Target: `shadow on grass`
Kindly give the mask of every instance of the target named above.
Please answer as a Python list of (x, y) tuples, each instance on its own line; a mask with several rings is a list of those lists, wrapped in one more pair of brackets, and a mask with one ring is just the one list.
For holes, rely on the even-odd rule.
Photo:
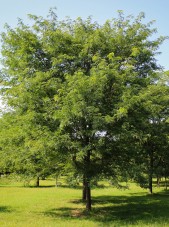
[[(93, 208), (91, 212), (87, 212), (82, 209), (75, 208), (69, 207), (63, 207), (49, 210), (43, 213), (53, 218), (57, 218), (70, 219), (74, 218), (79, 219), (85, 219), (90, 220), (96, 222), (104, 223), (104, 225), (109, 224), (112, 222), (116, 222), (121, 223), (121, 225), (135, 224), (139, 221), (144, 224), (153, 223), (160, 224), (164, 223), (169, 223), (169, 198), (168, 194), (164, 193), (160, 194), (148, 195), (141, 196), (135, 194), (131, 196), (103, 196), (93, 197)], [(70, 202), (74, 203), (79, 203), (84, 204), (79, 200)]]
[(11, 208), (7, 206), (0, 206), (0, 213), (7, 213), (12, 212)]
[(78, 185), (72, 186), (74, 185), (69, 185), (64, 184), (56, 186), (56, 188), (63, 188), (76, 189), (82, 189), (82, 186)]
[[(84, 187), (80, 185), (74, 185), (76, 186), (63, 184), (61, 185), (56, 186), (59, 188), (66, 188), (77, 189), (81, 189)], [(91, 186), (92, 189), (106, 188), (110, 187), (109, 186), (99, 185), (97, 186)]]
[(21, 187), (28, 188), (54, 188), (56, 186), (54, 185), (43, 185), (37, 186), (33, 185), (29, 185), (27, 186), (23, 186)]

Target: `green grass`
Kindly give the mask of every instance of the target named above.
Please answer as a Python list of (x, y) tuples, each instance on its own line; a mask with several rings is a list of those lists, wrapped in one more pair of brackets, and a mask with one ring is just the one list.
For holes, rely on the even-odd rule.
[(92, 212), (88, 213), (85, 212), (85, 204), (82, 203), (81, 198), (81, 189), (76, 189), (65, 187), (54, 187), (54, 181), (41, 181), (41, 188), (29, 187), (23, 187), (21, 183), (16, 184), (12, 182), (8, 184), (0, 179), (0, 226), (7, 227), (49, 227), (62, 226), (67, 227), (86, 226), (90, 227), (101, 226), (145, 226), (162, 227), (169, 226), (169, 192), (155, 188), (155, 195), (148, 195), (147, 191), (140, 188), (133, 184), (132, 183), (129, 190), (120, 190), (109, 187), (94, 189), (92, 190), (93, 204)]

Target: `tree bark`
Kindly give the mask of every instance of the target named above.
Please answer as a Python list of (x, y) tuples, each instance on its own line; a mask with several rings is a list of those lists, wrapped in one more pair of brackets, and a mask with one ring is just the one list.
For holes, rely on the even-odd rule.
[(153, 193), (153, 189), (152, 178), (152, 174), (150, 172), (149, 177), (149, 191), (151, 195)]
[(160, 185), (160, 178), (161, 177), (157, 176), (157, 186), (159, 189)]
[(55, 181), (56, 179), (55, 184), (55, 186), (58, 187), (59, 185), (59, 181), (58, 183), (59, 178), (59, 174), (57, 175), (56, 176)]
[(167, 178), (165, 174), (165, 190), (167, 190)]
[(91, 204), (92, 206), (91, 199), (91, 190), (90, 183), (90, 179), (88, 179), (90, 178), (86, 179), (86, 207), (87, 211), (91, 211)]
[(153, 177), (153, 152), (150, 153), (150, 157), (149, 172), (149, 191), (151, 195), (153, 192), (153, 179), (152, 181)]
[(36, 187), (39, 187), (40, 183), (39, 184), (40, 179), (39, 181), (39, 175), (36, 179)]
[(91, 169), (90, 164), (90, 156), (91, 154), (89, 149), (87, 152), (86, 158), (85, 162), (86, 160), (86, 168), (85, 172), (86, 172), (85, 176), (86, 174), (85, 178), (85, 182), (86, 198), (86, 209), (87, 211), (91, 211), (91, 204), (92, 206), (91, 201), (91, 193), (90, 178), (91, 178), (90, 173), (90, 167)]
[(83, 201), (86, 201), (86, 196), (87, 198), (86, 193), (86, 178), (84, 174), (83, 176), (83, 185), (82, 198)]

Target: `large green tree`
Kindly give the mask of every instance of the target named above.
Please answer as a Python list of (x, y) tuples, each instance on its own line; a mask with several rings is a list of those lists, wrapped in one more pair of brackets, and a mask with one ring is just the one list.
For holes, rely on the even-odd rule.
[(62, 156), (64, 161), (71, 163), (78, 172), (84, 177), (84, 193), (86, 197), (86, 209), (91, 210), (91, 179), (101, 174), (116, 176), (125, 172), (129, 168), (128, 164), (131, 158), (131, 146), (128, 142), (131, 129), (131, 120), (138, 119), (138, 115), (144, 120), (140, 109), (134, 112), (136, 101), (149, 85), (155, 83), (158, 75), (156, 71), (161, 69), (156, 62), (155, 56), (159, 46), (164, 40), (163, 36), (153, 41), (149, 38), (156, 31), (151, 28), (152, 22), (146, 24), (142, 22), (144, 14), (140, 14), (135, 19), (131, 16), (125, 18), (121, 11), (118, 18), (106, 21), (102, 26), (90, 19), (84, 20), (80, 18), (74, 21), (69, 19), (65, 21), (59, 21), (52, 10), (48, 19), (30, 15), (33, 22), (32, 26), (24, 25), (23, 21), (19, 21), (17, 28), (13, 29), (7, 26), (7, 31), (2, 34), (2, 51), (4, 68), (2, 69), (1, 78), (5, 87), (2, 94), (13, 112), (22, 119), (25, 129), (24, 148), (27, 143), (31, 149), (35, 155), (35, 160), (37, 154), (39, 137), (35, 135), (45, 131), (42, 135), (47, 140), (46, 144), (52, 144), (48, 150), (48, 155), (53, 154), (52, 148)]

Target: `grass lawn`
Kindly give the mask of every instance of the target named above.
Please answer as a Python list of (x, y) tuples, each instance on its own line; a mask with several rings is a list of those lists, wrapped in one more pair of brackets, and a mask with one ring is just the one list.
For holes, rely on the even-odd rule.
[(56, 226), (73, 227), (79, 226), (80, 227), (86, 226), (90, 227), (97, 226), (141, 226), (151, 226), (156, 227), (160, 226), (162, 227), (169, 226), (169, 191), (163, 191), (163, 188), (159, 189), (155, 187), (155, 195), (148, 195), (147, 191), (140, 188), (133, 184), (132, 183), (129, 190), (120, 190), (110, 187), (98, 188), (92, 190), (93, 204), (93, 208), (91, 213), (85, 213), (85, 206), (81, 201), (81, 189), (76, 189), (65, 187), (54, 187), (54, 181), (40, 181), (41, 187), (37, 188), (31, 187), (24, 187), (20, 184), (6, 184), (0, 180), (0, 226), (7, 227), (52, 227)]

